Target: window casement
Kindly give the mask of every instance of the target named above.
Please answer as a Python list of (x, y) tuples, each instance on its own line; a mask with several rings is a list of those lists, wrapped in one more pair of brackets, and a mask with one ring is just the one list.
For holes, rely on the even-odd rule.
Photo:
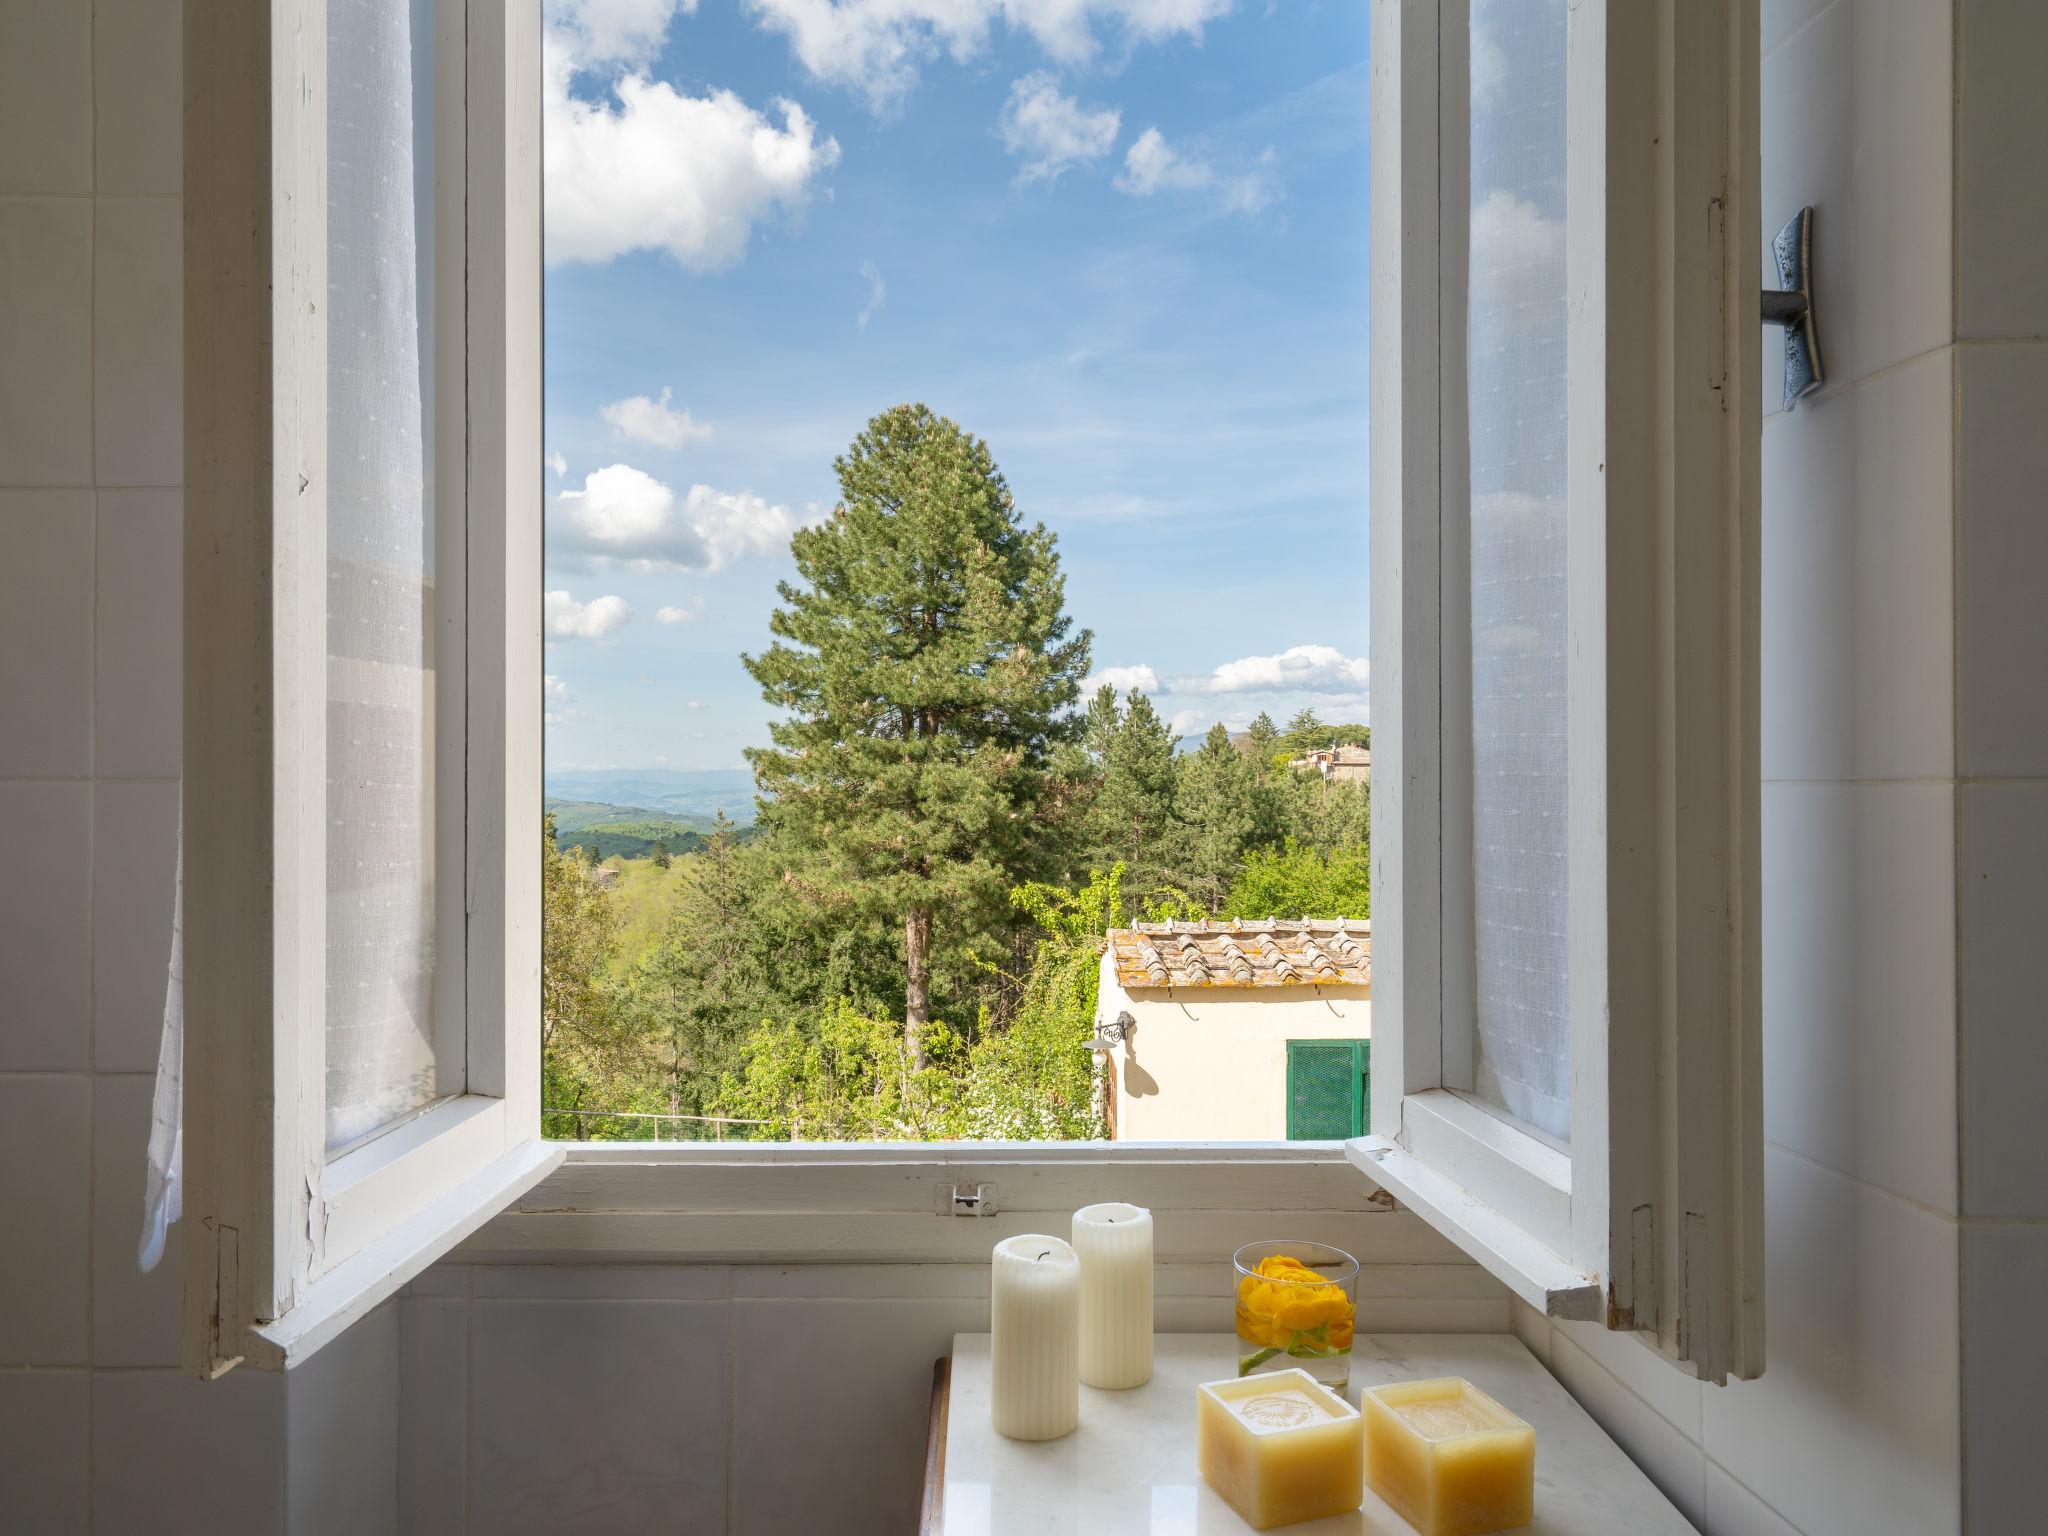
[[(1476, 50), (1464, 3), (1373, 0), (1372, 484), (1374, 1044), (1347, 1155), (1545, 1313), (1640, 1331), (1707, 1380), (1762, 1369), (1757, 997), (1757, 260), (1755, 0), (1527, 5), (1558, 24), (1549, 112), (1559, 160), (1517, 231), (1531, 241), (1487, 323), (1516, 323), (1517, 305), (1564, 317), (1550, 397), (1523, 377), (1516, 400), (1562, 415), (1551, 590), (1562, 592), (1548, 722), (1561, 751), (1536, 810), (1564, 805), (1547, 933), (1551, 1091), (1500, 1056), (1484, 966), (1513, 877), (1480, 891), (1484, 855), (1474, 813), (1495, 783), (1473, 723), (1516, 692), (1480, 676), (1473, 638), (1472, 80), (1514, 81), (1521, 51)], [(395, 670), (333, 645), (334, 503), (328, 31), (330, 0), (187, 0), (187, 420), (184, 1239), (187, 1367), (202, 1374), (300, 1360), (535, 1185), (564, 1155), (539, 1139), (540, 473), (540, 21), (538, 0), (412, 0), (414, 38), (432, 37), (431, 87), (416, 88), (414, 143), (430, 162), (419, 324), (431, 533), (409, 575), (422, 618)], [(1196, 1208), (1238, 1164), (1274, 1164), (1318, 1200), (1322, 1148), (1117, 1147), (578, 1148), (562, 1208), (507, 1214), (480, 1248), (530, 1258), (788, 1258), (773, 1243), (907, 1260), (920, 1240), (957, 1259), (984, 1237), (944, 1211), (964, 1170), (1046, 1167), (1054, 1206), (1114, 1159)], [(371, 693), (389, 681), (417, 708), (412, 853), (433, 876), (407, 899), (432, 968), (412, 1085), (383, 1098), (373, 1049), (363, 1118), (333, 1117), (334, 853), (347, 842), (330, 757), (335, 680)], [(864, 1232), (873, 1250), (755, 1217), (777, 1201)], [(871, 1212), (907, 1199), (902, 1223), (877, 1225)]]
[(563, 1154), (538, 1140), (539, 880), (532, 826), (540, 782), (539, 16), (536, 0), (413, 0), (409, 6), (321, 0), (196, 0), (186, 8), (186, 490), (184, 1326), (186, 1368), (210, 1376), (237, 1362), (278, 1369), (310, 1353), (546, 1174)]
[(1700, 1379), (1753, 1378), (1763, 1367), (1758, 882), (1759, 224), (1755, 1), (1375, 0), (1372, 39), (1372, 536), (1374, 1039), (1372, 1134), (1348, 1144), (1354, 1161), (1543, 1313), (1639, 1334)]

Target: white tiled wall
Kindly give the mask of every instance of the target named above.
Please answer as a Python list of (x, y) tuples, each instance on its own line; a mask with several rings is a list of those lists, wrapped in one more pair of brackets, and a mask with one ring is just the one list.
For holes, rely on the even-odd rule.
[[(918, 1507), (932, 1364), (957, 1334), (988, 1328), (987, 1265), (536, 1267), (449, 1263), (430, 1271), (401, 1296), (400, 1507), (407, 1533), (524, 1533), (698, 1530), (756, 1536), (811, 1530), (880, 1536), (913, 1528)], [(1506, 1291), (1446, 1247), (1431, 1297), (1411, 1298), (1414, 1265), (1371, 1263), (1371, 1240), (1346, 1243), (1367, 1262), (1359, 1299), (1361, 1327), (1392, 1331), (1503, 1331), (1508, 1320)], [(1161, 1265), (1156, 1316), (1165, 1331), (1215, 1331), (1228, 1314), (1228, 1266)]]
[[(1795, 412), (1770, 415), (1764, 431), (1764, 981), (1768, 1362), (1763, 1379), (1721, 1390), (1686, 1383), (1627, 1340), (1517, 1312), (1516, 1327), (1648, 1470), (1714, 1536), (1999, 1532), (2030, 1528), (2021, 1477), (2035, 1451), (2018, 1404), (2048, 1366), (2038, 1299), (2048, 1291), (2048, 1163), (2037, 1106), (2048, 1071), (2048, 1012), (2036, 972), (2048, 895), (2048, 507), (2047, 199), (2038, 174), (2048, 143), (2036, 65), (2048, 43), (2048, 10), (2021, 0), (1764, 0), (1763, 211), (1768, 232), (1809, 202), (1816, 208), (1816, 294), (1830, 383)], [(1767, 347), (1767, 399), (1777, 399), (1779, 360)]]
[[(181, 698), (181, 10), (174, 0), (10, 0), (0, 4), (0, 813), (12, 877), (0, 883), (0, 1254), (0, 1530), (25, 1532), (275, 1532), (284, 1528), (287, 1425), (372, 1421), (329, 1381), (235, 1373), (219, 1383), (196, 1383), (177, 1372), (177, 1247), (149, 1277), (135, 1268), (148, 1112), (166, 970), (176, 840)], [(361, 1512), (311, 1480), (328, 1469), (353, 1470), (353, 1485), (387, 1490), (384, 1523), (297, 1522), (303, 1530), (388, 1530), (395, 1491), (396, 1440), (339, 1436), (351, 1457), (300, 1460), (296, 1499)], [(374, 1329), (336, 1359), (358, 1380)], [(379, 1421), (388, 1427), (395, 1390), (395, 1346)]]

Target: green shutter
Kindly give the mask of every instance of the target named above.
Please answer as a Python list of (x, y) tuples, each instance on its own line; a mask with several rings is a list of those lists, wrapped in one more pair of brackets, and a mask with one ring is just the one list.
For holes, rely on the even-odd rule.
[(1287, 1092), (1286, 1135), (1289, 1140), (1339, 1140), (1365, 1134), (1368, 1128), (1369, 1040), (1291, 1040), (1287, 1042)]

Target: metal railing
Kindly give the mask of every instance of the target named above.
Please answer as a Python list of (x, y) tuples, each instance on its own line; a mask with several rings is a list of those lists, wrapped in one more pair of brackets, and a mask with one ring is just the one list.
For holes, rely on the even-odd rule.
[[(632, 1139), (659, 1141), (723, 1141), (727, 1139), (727, 1127), (764, 1127), (773, 1123), (765, 1120), (730, 1117), (545, 1107), (542, 1112), (544, 1121), (549, 1116), (566, 1116), (577, 1120), (579, 1133), (585, 1130), (583, 1122), (589, 1120), (610, 1121), (653, 1122), (654, 1135)], [(666, 1124), (683, 1128), (679, 1134), (664, 1136), (661, 1129)], [(741, 1135), (734, 1138), (749, 1140), (774, 1139), (755, 1135)]]

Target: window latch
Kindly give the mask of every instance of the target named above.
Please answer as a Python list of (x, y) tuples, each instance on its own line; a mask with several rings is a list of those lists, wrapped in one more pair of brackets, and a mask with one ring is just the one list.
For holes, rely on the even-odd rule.
[(1784, 406), (1788, 411), (1825, 381), (1814, 309), (1811, 249), (1814, 208), (1805, 206), (1773, 239), (1773, 252), (1782, 288), (1762, 290), (1760, 310), (1763, 323), (1781, 325), (1785, 334)]
[(943, 1197), (940, 1202), (942, 1213), (964, 1217), (985, 1217), (995, 1215), (998, 1209), (995, 1185), (988, 1183), (978, 1183), (970, 1185), (955, 1184), (942, 1191)]

